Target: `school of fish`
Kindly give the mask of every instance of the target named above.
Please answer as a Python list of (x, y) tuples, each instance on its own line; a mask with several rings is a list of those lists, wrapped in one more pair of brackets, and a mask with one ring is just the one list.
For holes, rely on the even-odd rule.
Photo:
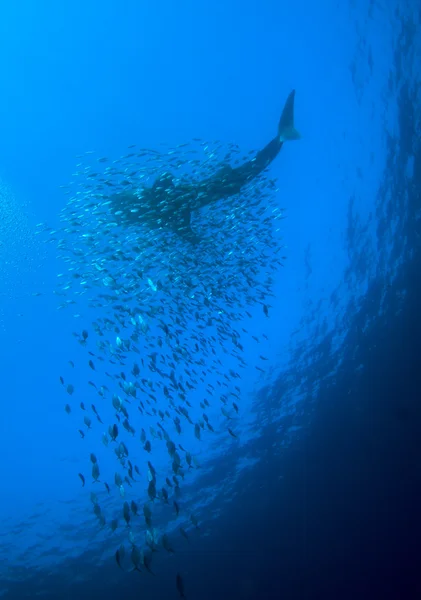
[[(123, 226), (113, 212), (109, 196), (150, 186), (162, 172), (171, 172), (176, 180), (201, 181), (228, 163), (236, 166), (250, 157), (241, 155), (237, 146), (195, 139), (191, 143), (156, 151), (130, 146), (128, 153), (115, 161), (89, 153), (81, 156), (72, 182), (64, 188), (68, 201), (61, 213), (61, 226), (53, 230), (39, 223), (39, 232), (47, 233), (46, 242), (56, 245), (65, 269), (57, 278), (58, 310), (71, 307), (76, 313), (74, 337), (86, 353), (85, 365), (72, 356), (59, 378), (65, 397), (65, 412), (75, 420), (78, 434), (87, 448), (86, 467), (74, 475), (90, 492), (90, 505), (100, 527), (114, 532), (124, 527), (128, 540), (115, 550), (115, 560), (120, 569), (154, 574), (152, 560), (158, 548), (171, 554), (199, 528), (198, 516), (183, 505), (183, 487), (200, 464), (189, 445), (205, 438), (224, 435), (235, 441), (241, 434), (241, 370), (252, 367), (264, 373), (264, 356), (259, 356), (256, 344), (256, 364), (249, 365), (244, 358), (244, 344), (252, 338), (244, 325), (256, 309), (270, 317), (273, 280), (285, 260), (279, 221), (284, 216), (276, 198), (276, 182), (266, 173), (237, 196), (208, 207), (193, 215), (192, 225), (201, 238), (200, 244), (190, 245), (170, 230), (150, 229), (141, 222), (131, 227)], [(114, 476), (105, 478), (97, 450), (100, 441), (113, 456)], [(165, 522), (154, 520), (160, 506), (166, 508), (171, 532), (165, 531)], [(168, 459), (157, 464), (154, 458), (158, 445)], [(178, 573), (176, 584), (180, 597), (184, 597), (184, 581)], [(74, 383), (86, 376), (87, 386)], [(112, 497), (114, 509), (107, 512)], [(174, 520), (179, 534), (175, 538)]]

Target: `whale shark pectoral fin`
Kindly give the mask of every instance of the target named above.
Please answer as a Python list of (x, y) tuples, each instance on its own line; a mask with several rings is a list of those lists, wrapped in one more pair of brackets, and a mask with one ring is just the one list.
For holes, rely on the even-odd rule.
[(278, 126), (278, 131), (279, 141), (282, 142), (288, 141), (297, 140), (301, 138), (300, 133), (295, 129), (294, 122), (294, 108), (295, 90), (292, 90), (287, 99), (284, 106), (280, 119)]
[(191, 221), (191, 213), (189, 209), (185, 209), (179, 217), (175, 230), (178, 235), (186, 241), (194, 245), (200, 243), (201, 239), (193, 230), (190, 223)]
[(195, 245), (199, 244), (202, 240), (202, 238), (196, 234), (190, 226), (186, 227), (181, 231), (179, 233), (184, 240), (189, 243), (193, 245)]

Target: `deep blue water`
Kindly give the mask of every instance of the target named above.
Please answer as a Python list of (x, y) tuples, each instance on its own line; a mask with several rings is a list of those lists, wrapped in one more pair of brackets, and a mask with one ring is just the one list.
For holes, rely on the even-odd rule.
[[(420, 394), (421, 284), (420, 10), (413, 2), (281, 3), (270, 2), (181, 3), (96, 2), (27, 2), (0, 8), (0, 115), (1, 401), (0, 592), (4, 598), (177, 598), (176, 573), (182, 574), (187, 600), (214, 598), (384, 598), (409, 599), (421, 597), (419, 574), (421, 422)], [(273, 137), (285, 97), (296, 88), (295, 120), (303, 139), (285, 145), (266, 176), (276, 180), (276, 189), (267, 198), (256, 190), (259, 206), (282, 207), (285, 218), (272, 224), (282, 232), (284, 266), (271, 272), (270, 296), (261, 301), (260, 289), (237, 293), (230, 308), (221, 299), (221, 323), (241, 333), (241, 354), (228, 335), (213, 341), (211, 329), (203, 335), (207, 345), (196, 351), (189, 335), (207, 322), (209, 310), (194, 294), (175, 300), (182, 281), (157, 292), (140, 277), (132, 280), (133, 261), (124, 269), (135, 286), (145, 285), (143, 304), (136, 304), (150, 326), (147, 352), (126, 351), (127, 367), (100, 360), (94, 325), (107, 315), (104, 279), (92, 286), (86, 256), (67, 263), (68, 248), (77, 248), (92, 222), (70, 231), (60, 215), (79, 184), (78, 164), (98, 167), (97, 157), (120, 158), (131, 144), (163, 153), (197, 137), (224, 149), (234, 142), (246, 153), (262, 147)], [(195, 461), (180, 483), (180, 492), (166, 486), (181, 507), (179, 518), (161, 498), (150, 502), (158, 542), (150, 573), (131, 572), (129, 530), (138, 547), (146, 548), (143, 516), (131, 516), (130, 528), (123, 522), (122, 499), (113, 481), (119, 468), (112, 443), (105, 447), (101, 436), (116, 418), (111, 403), (113, 393), (123, 395), (115, 377), (122, 369), (127, 372), (144, 357), (141, 376), (155, 382), (157, 400), (140, 416), (135, 400), (127, 405), (136, 434), (120, 433), (141, 473), (134, 484), (125, 483), (125, 500), (147, 505), (148, 459), (157, 470), (160, 490), (172, 473), (158, 422)], [(177, 350), (185, 358), (191, 351), (207, 372), (204, 382), (186, 392), (193, 421), (203, 425), (200, 442), (183, 416), (181, 434), (177, 434), (171, 419), (178, 413), (161, 389), (164, 378), (148, 369), (148, 354), (176, 348), (168, 336), (159, 347), (160, 321), (151, 308), (159, 297), (169, 312), (181, 309), (183, 326)], [(246, 220), (256, 215), (228, 205), (239, 226), (230, 234), (222, 231), (211, 249), (198, 253), (195, 266), (172, 265), (180, 276), (211, 285), (218, 271), (242, 279), (243, 249), (250, 260)], [(157, 241), (155, 261), (146, 274), (154, 280), (172, 262)], [(221, 203), (197, 223), (209, 232), (226, 209)], [(108, 231), (95, 229), (93, 239), (98, 256), (113, 241)], [(236, 399), (240, 412), (221, 413), (220, 390)], [(128, 337), (127, 329), (113, 317), (113, 327), (103, 337), (115, 346), (116, 335)], [(101, 484), (92, 483), (89, 453), (95, 452), (101, 469)], [(69, 266), (83, 273), (61, 297), (60, 281), (67, 281)], [(95, 492), (106, 522), (100, 528), (89, 494)], [(192, 380), (192, 361), (180, 361), (181, 382)], [(207, 412), (216, 432), (210, 433), (202, 419), (204, 395), (210, 400)], [(152, 443), (152, 453), (143, 452), (139, 436), (143, 427)], [(128, 554), (119, 570), (114, 553), (122, 542)], [(90, 332), (86, 348), (76, 340), (83, 328)], [(163, 550), (162, 534), (167, 533), (175, 554)], [(109, 386), (103, 397), (86, 382)], [(94, 402), (105, 424), (99, 425), (90, 407)], [(150, 413), (150, 407), (170, 412), (162, 419)], [(119, 231), (122, 252), (131, 239)], [(83, 424), (85, 412), (93, 420), (92, 431)], [(188, 542), (175, 530), (181, 525), (188, 531)], [(268, 266), (274, 246), (263, 250)], [(255, 282), (270, 269), (260, 265)], [(105, 477), (113, 491), (108, 495), (102, 484)], [(119, 518), (116, 532), (110, 530), (111, 519)], [(248, 194), (235, 200), (247, 208)], [(76, 388), (72, 397), (65, 390), (69, 382)], [(199, 530), (190, 521), (191, 513), (199, 520)], [(256, 236), (264, 235), (256, 219)], [(87, 364), (94, 355), (95, 373)]]

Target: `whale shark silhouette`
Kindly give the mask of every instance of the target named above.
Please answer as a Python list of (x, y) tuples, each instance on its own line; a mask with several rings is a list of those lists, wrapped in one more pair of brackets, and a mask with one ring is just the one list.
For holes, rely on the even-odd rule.
[(210, 204), (237, 194), (268, 167), (280, 152), (284, 142), (299, 139), (300, 135), (294, 125), (294, 110), (295, 90), (292, 90), (286, 101), (279, 121), (277, 135), (250, 160), (235, 168), (227, 164), (210, 177), (195, 183), (180, 182), (175, 184), (173, 175), (167, 171), (161, 174), (151, 187), (146, 187), (140, 191), (125, 191), (111, 196), (113, 211), (122, 225), (145, 224), (152, 229), (169, 228), (187, 241), (194, 243), (200, 242), (200, 238), (195, 234), (190, 225), (192, 212)]

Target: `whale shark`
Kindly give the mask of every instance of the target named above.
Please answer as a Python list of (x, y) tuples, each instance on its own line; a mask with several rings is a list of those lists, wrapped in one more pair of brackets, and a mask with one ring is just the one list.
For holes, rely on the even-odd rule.
[(211, 176), (195, 183), (179, 181), (169, 172), (165, 172), (158, 176), (152, 186), (138, 190), (121, 192), (110, 197), (112, 208), (121, 225), (145, 224), (151, 229), (170, 229), (187, 241), (195, 244), (201, 241), (191, 227), (191, 217), (192, 213), (208, 205), (228, 198), (239, 193), (265, 170), (276, 158), (285, 142), (300, 139), (300, 135), (294, 124), (294, 110), (295, 90), (292, 90), (286, 99), (279, 122), (276, 136), (252, 158), (235, 168), (226, 163)]

